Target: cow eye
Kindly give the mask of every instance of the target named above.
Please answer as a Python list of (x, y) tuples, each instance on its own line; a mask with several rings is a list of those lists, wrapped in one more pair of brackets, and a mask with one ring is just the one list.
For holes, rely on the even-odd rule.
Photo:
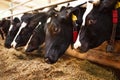
[(87, 25), (91, 25), (96, 23), (96, 20), (91, 19), (87, 21)]
[(93, 24), (95, 22), (93, 20), (89, 20), (89, 24)]
[(53, 15), (56, 17), (59, 15), (57, 14)]
[(60, 28), (54, 27), (52, 28), (54, 29), (52, 29), (54, 33), (56, 33), (60, 32)]

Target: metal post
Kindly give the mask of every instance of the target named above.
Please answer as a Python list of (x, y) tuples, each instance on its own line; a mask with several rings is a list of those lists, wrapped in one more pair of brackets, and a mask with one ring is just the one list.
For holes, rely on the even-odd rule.
[[(12, 0), (11, 0), (10, 5), (11, 10), (10, 8), (11, 15), (13, 15), (13, 11), (12, 6), (13, 8), (13, 4)], [(13, 16), (11, 16), (10, 19), (11, 23), (13, 20)]]

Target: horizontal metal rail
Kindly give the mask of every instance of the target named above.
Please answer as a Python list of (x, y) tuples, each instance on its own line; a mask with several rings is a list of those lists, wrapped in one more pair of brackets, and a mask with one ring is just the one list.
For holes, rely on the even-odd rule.
[(53, 6), (58, 5), (69, 2), (75, 1), (77, 0), (66, 0), (68, 1), (64, 1), (60, 2), (62, 1), (58, 2), (53, 2), (49, 4), (46, 4), (46, 5), (35, 8), (28, 10), (17, 13), (10, 15), (12, 14), (5, 16), (1, 17), (4, 18), (5, 18), (17, 15), (29, 12), (31, 11), (43, 9), (49, 7)]

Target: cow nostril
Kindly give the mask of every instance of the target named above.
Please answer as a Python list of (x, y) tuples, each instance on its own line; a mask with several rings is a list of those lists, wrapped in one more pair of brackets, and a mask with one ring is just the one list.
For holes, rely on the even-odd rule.
[(84, 53), (88, 51), (88, 49), (86, 48), (79, 47), (79, 51), (80, 53)]
[(52, 64), (53, 63), (48, 57), (44, 59), (45, 62), (49, 64)]
[(48, 63), (49, 63), (49, 58), (45, 58), (44, 61)]

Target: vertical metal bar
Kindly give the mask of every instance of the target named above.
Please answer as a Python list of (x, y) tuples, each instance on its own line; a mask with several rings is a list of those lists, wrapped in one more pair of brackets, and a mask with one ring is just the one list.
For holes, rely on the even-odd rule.
[[(12, 10), (13, 5), (13, 1), (11, 0), (10, 5), (11, 10), (10, 8), (11, 15), (13, 15), (13, 8)], [(13, 16), (10, 17), (11, 22), (11, 24), (13, 20)]]
[(48, 0), (48, 4), (51, 3), (51, 0)]

